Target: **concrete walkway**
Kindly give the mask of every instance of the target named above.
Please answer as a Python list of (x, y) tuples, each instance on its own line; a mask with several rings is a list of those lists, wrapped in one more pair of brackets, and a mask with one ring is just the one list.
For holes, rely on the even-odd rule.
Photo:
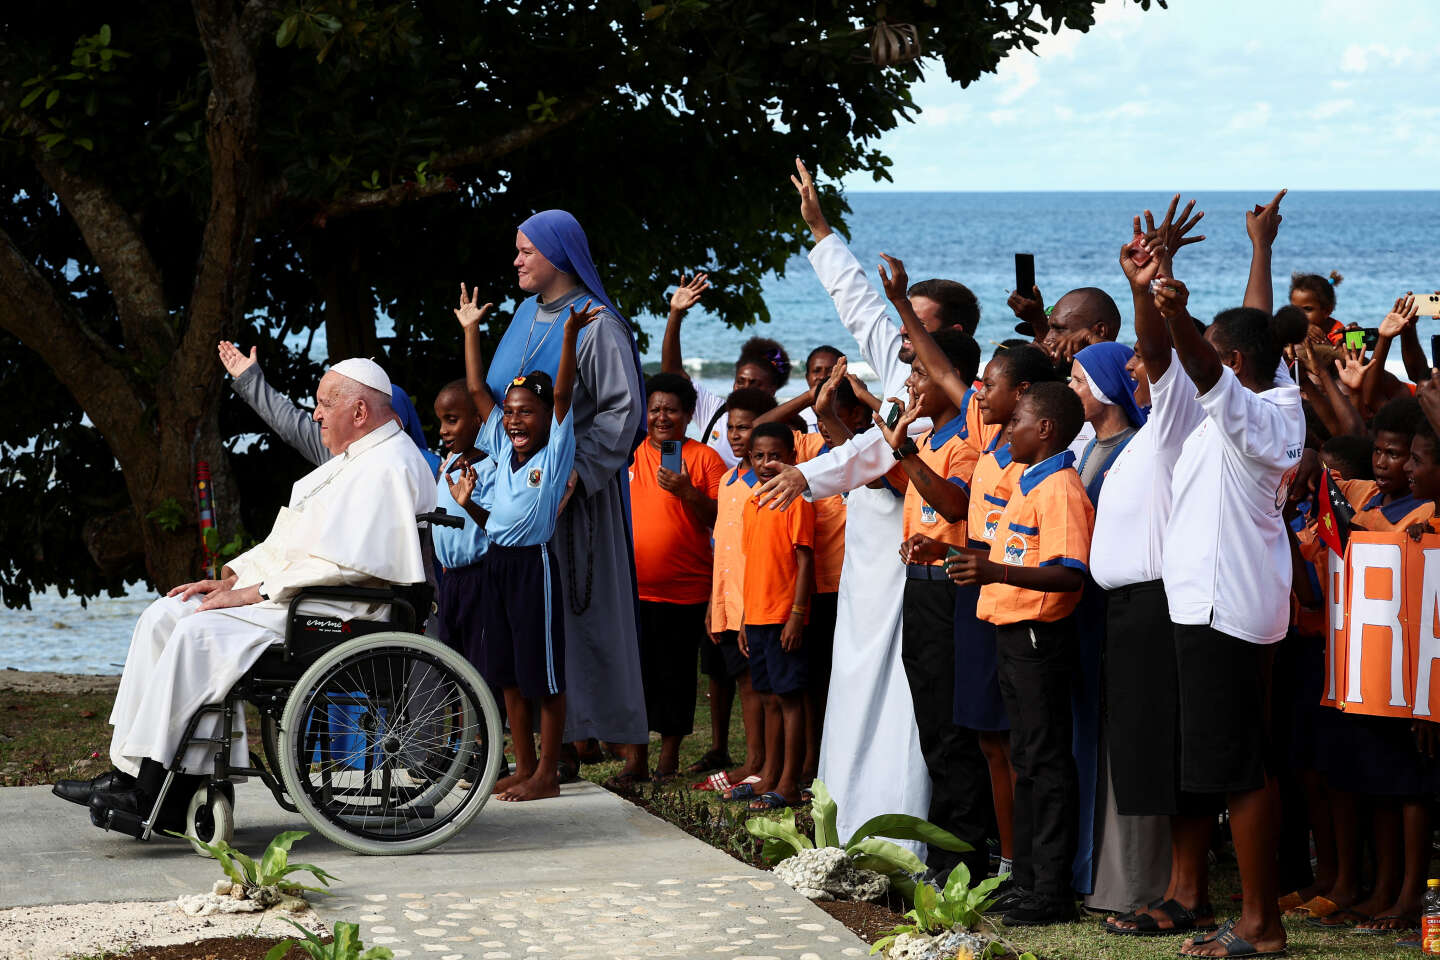
[[(728, 960), (825, 960), (866, 956), (868, 945), (768, 873), (756, 871), (593, 784), (565, 785), (560, 799), (524, 804), (489, 802), (465, 834), (421, 856), (365, 857), (340, 849), (315, 833), (296, 844), (291, 859), (317, 864), (340, 878), (333, 897), (315, 897), (315, 909), (324, 920), (358, 922), (367, 945), (388, 945), (398, 957), (431, 957), (437, 960), (561, 958), (722, 957)], [(180, 894), (203, 892), (221, 875), (218, 865), (195, 855), (187, 844), (168, 839), (145, 844), (91, 827), (86, 810), (51, 797), (48, 787), (0, 789), (0, 907), (100, 901), (172, 900)], [(280, 810), (263, 786), (252, 781), (237, 790), (235, 847), (256, 857), (276, 833), (307, 827), (299, 817)]]

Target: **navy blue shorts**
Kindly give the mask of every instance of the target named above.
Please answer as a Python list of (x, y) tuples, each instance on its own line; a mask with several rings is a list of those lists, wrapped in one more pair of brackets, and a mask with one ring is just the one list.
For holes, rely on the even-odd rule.
[(437, 591), (439, 639), (447, 646), (463, 655), (478, 669), (481, 662), (484, 631), (484, 556), (473, 565), (445, 570)]
[(784, 624), (756, 625), (747, 624), (745, 628), (749, 652), (751, 686), (756, 692), (782, 694), (804, 692), (808, 687), (808, 672), (807, 659), (803, 647), (799, 651), (787, 652), (782, 649), (780, 639)]
[(717, 644), (711, 641), (708, 632), (702, 639), (700, 649), (700, 669), (703, 674), (718, 680), (732, 680), (749, 670), (749, 660), (738, 650), (738, 631), (721, 631), (721, 641)]
[(549, 546), (504, 547), (491, 544), (484, 561), (484, 635), (480, 671), (488, 682), (499, 687), (517, 687), (524, 696), (533, 698), (565, 691), (563, 605), (556, 560)]

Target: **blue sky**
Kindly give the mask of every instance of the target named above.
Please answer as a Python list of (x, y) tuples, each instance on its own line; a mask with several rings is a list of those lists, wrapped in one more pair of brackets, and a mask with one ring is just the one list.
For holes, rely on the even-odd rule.
[(1041, 40), (1036, 55), (1014, 54), (966, 90), (948, 80), (937, 62), (927, 67), (928, 79), (914, 91), (923, 112), (877, 142), (892, 161), (893, 186), (859, 175), (844, 182), (847, 190), (1045, 190), (1408, 189), (1440, 188), (1440, 52), (1440, 3), (1422, 0), (1171, 0), (1168, 10), (1111, 0), (1099, 8), (1097, 25), (1086, 35), (1071, 30)]

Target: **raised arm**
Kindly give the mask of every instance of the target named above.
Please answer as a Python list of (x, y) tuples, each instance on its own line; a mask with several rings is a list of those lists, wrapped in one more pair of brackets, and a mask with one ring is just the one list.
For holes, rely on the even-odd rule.
[(1147, 228), (1142, 232), (1140, 216), (1133, 218), (1131, 241), (1120, 248), (1120, 265), (1131, 287), (1137, 350), (1144, 361), (1148, 378), (1152, 383), (1158, 381), (1170, 367), (1172, 346), (1168, 330), (1156, 307), (1151, 286), (1163, 262), (1170, 262), (1178, 248), (1205, 240), (1204, 235), (1189, 237), (1185, 236), (1205, 216), (1203, 211), (1191, 216), (1195, 201), (1189, 201), (1175, 220), (1181, 194), (1174, 194), (1161, 222), (1157, 227), (1149, 210), (1144, 212)]
[(837, 416), (834, 405), (834, 397), (838, 384), (848, 379), (848, 362), (846, 357), (841, 356), (837, 360), (828, 378), (819, 385), (815, 395), (814, 408), (818, 423), (822, 424), (834, 442), (831, 446), (837, 446), (851, 439), (854, 435), (850, 428)]
[(785, 401), (767, 412), (756, 417), (754, 421), (755, 425), (768, 422), (788, 423), (791, 419), (799, 415), (801, 411), (811, 406), (813, 402), (813, 393), (808, 389), (795, 397)]
[(918, 357), (923, 364), (932, 382), (938, 383), (955, 406), (963, 411), (966, 393), (974, 385), (964, 381), (955, 370), (950, 360), (918, 318), (907, 296), (908, 277), (902, 260), (881, 253), (881, 257), (890, 267), (891, 273), (887, 275), (883, 264), (877, 268), (887, 296), (900, 315), (904, 328)]
[(1267, 205), (1255, 205), (1254, 211), (1246, 211), (1246, 229), (1252, 244), (1252, 256), (1243, 305), (1260, 309), (1268, 314), (1274, 312), (1272, 273), (1272, 249), (1282, 218), (1279, 212), (1279, 204), (1288, 191), (1282, 188)]
[[(1323, 404), (1311, 403), (1315, 410), (1332, 434), (1343, 435), (1366, 436), (1368, 432), (1364, 418), (1355, 406), (1340, 388), (1323, 363), (1318, 362), (1314, 356), (1312, 346), (1308, 341), (1302, 341), (1296, 348), (1310, 380), (1320, 390), (1324, 400)], [(1330, 415), (1324, 415), (1327, 408)]]
[(1165, 321), (1172, 342), (1186, 374), (1196, 388), (1198, 395), (1204, 396), (1219, 382), (1224, 367), (1216, 351), (1198, 330), (1188, 311), (1188, 290), (1183, 283), (1171, 277), (1158, 276), (1156, 280), (1155, 307)]
[(677, 290), (671, 295), (669, 314), (662, 344), (661, 368), (663, 372), (689, 376), (684, 369), (680, 337), (680, 329), (686, 313), (699, 301), (702, 294), (710, 286), (707, 274), (698, 274), (687, 282), (686, 277), (682, 272)]
[(1385, 364), (1392, 341), (1414, 323), (1418, 313), (1418, 308), (1411, 293), (1396, 299), (1392, 309), (1382, 321), (1378, 329), (1378, 336), (1373, 355), (1373, 366), (1366, 369), (1362, 380), (1361, 393), (1362, 402), (1370, 409), (1376, 409), (1383, 400), (1379, 394)]
[(481, 423), (487, 421), (496, 404), (486, 384), (479, 329), (480, 322), (493, 308), (493, 302), (477, 307), (478, 289), (471, 293), (462, 282), (459, 305), (454, 312), (463, 330), (466, 373), (466, 387), (476, 407)]
[(557, 423), (563, 422), (570, 412), (576, 374), (576, 347), (579, 331), (594, 320), (604, 308), (603, 304), (592, 306), (592, 301), (587, 299), (583, 308), (577, 312), (575, 305), (571, 303), (565, 323), (561, 353), (554, 385), (554, 418)]
[[(957, 523), (967, 518), (969, 506), (969, 489), (937, 473), (920, 458), (912, 445), (909, 453), (899, 461), (917, 491), (948, 523)], [(919, 411), (918, 398), (913, 398), (894, 428), (889, 428), (878, 414), (873, 415), (876, 423), (892, 449), (898, 453), (909, 438), (908, 432), (910, 425), (916, 421)]]
[(279, 437), (313, 464), (319, 465), (329, 460), (332, 455), (324, 445), (319, 424), (314, 421), (309, 411), (299, 407), (267, 382), (258, 363), (258, 349), (253, 346), (249, 355), (242, 354), (230, 341), (219, 341), (219, 358), (232, 377), (232, 388)]

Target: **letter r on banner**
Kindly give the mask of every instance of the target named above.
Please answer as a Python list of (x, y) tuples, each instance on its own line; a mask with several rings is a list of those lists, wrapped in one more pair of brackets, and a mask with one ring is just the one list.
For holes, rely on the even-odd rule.
[[(1354, 712), (1384, 716), (1409, 715), (1405, 663), (1408, 650), (1402, 618), (1405, 594), (1404, 547), (1392, 537), (1377, 538), (1382, 542), (1366, 542), (1366, 535), (1358, 533), (1351, 538), (1348, 551), (1349, 599), (1346, 635), (1347, 670), (1346, 709)], [(1388, 649), (1388, 666), (1381, 661)]]

